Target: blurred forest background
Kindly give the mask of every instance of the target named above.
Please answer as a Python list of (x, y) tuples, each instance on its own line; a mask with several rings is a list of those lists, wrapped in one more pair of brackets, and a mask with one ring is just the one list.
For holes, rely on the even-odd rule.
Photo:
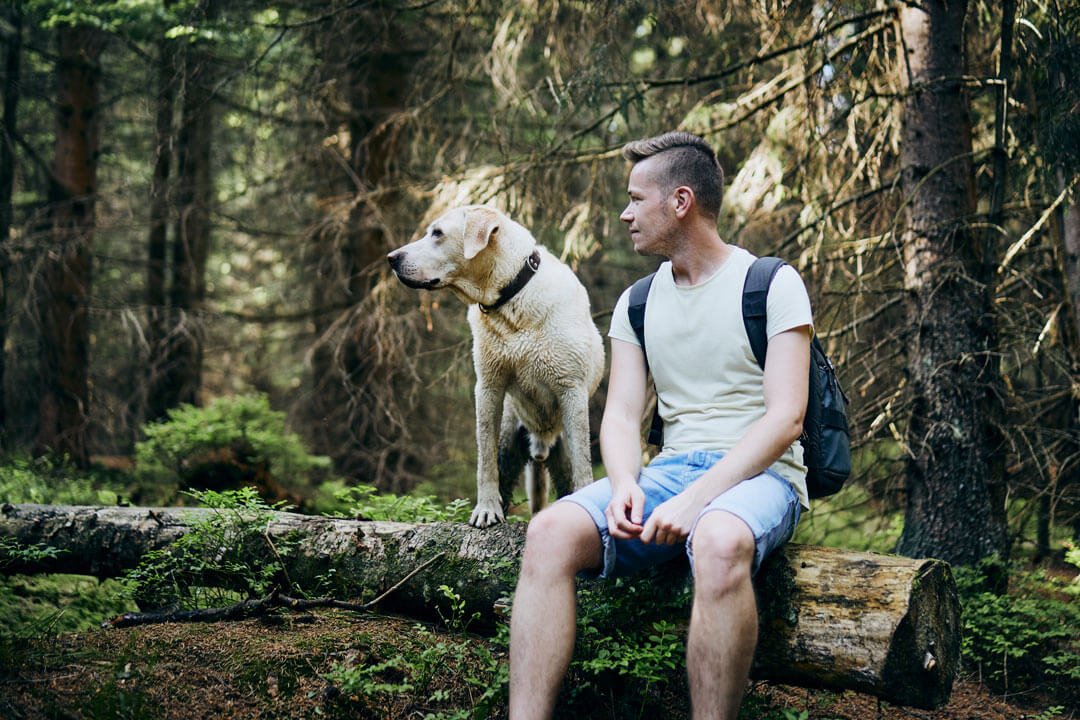
[[(483, 0), (110, 0), (5, 0), (0, 25), (3, 119), (0, 165), (0, 436), (6, 464), (33, 466), (42, 456), (71, 469), (114, 468), (137, 477), (136, 449), (154, 441), (154, 428), (183, 406), (241, 408), (239, 417), (280, 417), (309, 454), (329, 459), (274, 478), (290, 495), (308, 503), (328, 484), (472, 499), (475, 457), (469, 340), (464, 307), (448, 294), (409, 291), (388, 272), (385, 253), (413, 238), (427, 221), (454, 204), (489, 203), (504, 209), (571, 265), (585, 283), (602, 333), (619, 292), (658, 262), (635, 256), (618, 216), (625, 203), (626, 166), (618, 150), (627, 141), (678, 127), (701, 134), (716, 147), (728, 178), (720, 234), (759, 255), (777, 254), (798, 267), (810, 288), (819, 333), (846, 387), (858, 470), (849, 488), (814, 512), (804, 532), (815, 541), (848, 528), (847, 542), (969, 564), (990, 554), (1053, 553), (1080, 528), (1080, 10), (1074, 0), (930, 0), (924, 10), (891, 2)], [(145, 481), (126, 490), (133, 502), (160, 499)], [(595, 435), (603, 402), (603, 386), (592, 402)], [(181, 470), (200, 459), (173, 457)]]

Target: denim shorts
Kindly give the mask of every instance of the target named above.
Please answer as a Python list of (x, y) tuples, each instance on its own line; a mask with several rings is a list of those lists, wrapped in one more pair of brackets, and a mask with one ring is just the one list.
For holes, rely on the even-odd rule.
[[(741, 482), (718, 496), (703, 509), (694, 523), (694, 529), (703, 514), (715, 510), (724, 510), (742, 519), (751, 530), (756, 541), (752, 570), (754, 574), (768, 554), (790, 539), (801, 515), (801, 508), (797, 494), (788, 481), (769, 469), (764, 473)], [(674, 558), (685, 551), (693, 564), (692, 550), (693, 528), (682, 549), (678, 543), (671, 545), (646, 544), (635, 538), (626, 540), (611, 537), (604, 512), (612, 495), (610, 481), (605, 478), (559, 500), (580, 505), (590, 514), (599, 531), (603, 548), (603, 565), (598, 577), (616, 577), (630, 574)], [(658, 458), (641, 470), (638, 482), (645, 495), (644, 522), (659, 504), (676, 495), (704, 473), (724, 455), (720, 452), (694, 451), (686, 454)]]

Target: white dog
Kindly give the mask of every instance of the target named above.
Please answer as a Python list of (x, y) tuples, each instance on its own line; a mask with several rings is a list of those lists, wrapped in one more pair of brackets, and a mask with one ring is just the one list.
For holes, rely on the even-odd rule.
[(535, 514), (546, 505), (551, 481), (560, 497), (593, 481), (589, 445), (588, 399), (599, 384), (604, 364), (603, 343), (593, 322), (586, 290), (571, 270), (537, 242), (528, 230), (491, 207), (467, 206), (451, 210), (429, 225), (423, 237), (388, 254), (388, 262), (401, 281), (411, 287), (423, 289), (448, 288), (469, 306), (467, 315), (473, 336), (473, 355), (476, 378), (475, 395), (478, 454), (477, 503), (469, 522), (481, 528), (503, 521), (511, 489), (524, 466), (530, 510)]

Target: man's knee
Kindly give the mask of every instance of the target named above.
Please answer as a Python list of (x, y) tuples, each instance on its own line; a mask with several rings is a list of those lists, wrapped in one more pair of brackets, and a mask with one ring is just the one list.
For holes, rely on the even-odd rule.
[(750, 581), (755, 549), (754, 537), (749, 527), (740, 518), (725, 511), (713, 511), (702, 516), (693, 534), (692, 548), (697, 589), (721, 594), (732, 590), (741, 584)]
[(575, 573), (588, 568), (600, 566), (601, 558), (601, 544), (598, 530), (586, 510), (577, 504), (565, 502), (553, 505), (536, 514), (531, 520), (527, 529), (522, 565), (522, 572), (553, 571)]

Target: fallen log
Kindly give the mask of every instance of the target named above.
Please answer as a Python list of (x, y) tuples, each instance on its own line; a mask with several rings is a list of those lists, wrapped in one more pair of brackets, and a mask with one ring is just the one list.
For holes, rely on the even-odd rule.
[[(813, 687), (866, 692), (896, 704), (933, 709), (947, 702), (960, 660), (960, 607), (949, 565), (942, 562), (790, 544), (771, 556), (755, 578), (760, 614), (759, 642), (753, 671), (754, 677)], [(512, 594), (524, 539), (523, 524), (506, 524), (483, 530), (452, 523), (413, 524), (366, 521), (277, 513), (266, 529), (266, 560), (277, 557), (273, 542), (294, 539), (282, 560), (293, 583), (308, 588), (332, 576), (335, 597), (368, 599), (394, 588), (378, 607), (420, 617), (446, 616), (451, 610), (443, 585), (453, 592), (464, 616), (491, 625)], [(62, 572), (114, 577), (135, 565), (146, 551), (165, 547), (191, 530), (192, 522), (214, 516), (211, 509), (6, 505), (0, 506), (0, 537), (14, 538), (26, 546), (42, 543), (66, 551), (31, 565), (10, 565), (5, 572)], [(677, 566), (649, 592), (674, 593), (682, 591), (689, 580), (684, 566)], [(424, 563), (431, 563), (407, 581), (393, 587)]]
[[(321, 587), (338, 597), (367, 599), (383, 593), (424, 562), (441, 553), (443, 558), (390, 594), (379, 607), (405, 614), (438, 619), (453, 610), (441, 587), (446, 586), (456, 594), (467, 618), (478, 615), (477, 624), (493, 625), (497, 620), (495, 607), (505, 605), (516, 580), (519, 556), (524, 542), (523, 524), (505, 524), (484, 530), (453, 523), (412, 524), (322, 517), (280, 512), (265, 528), (267, 537), (278, 546), (292, 548), (282, 559), (291, 582), (303, 588)], [(53, 557), (44, 557), (31, 564), (15, 562), (2, 571), (10, 573), (71, 573), (113, 578), (136, 566), (145, 553), (166, 547), (191, 531), (194, 524), (222, 517), (218, 511), (207, 508), (163, 508), (27, 505), (0, 504), (0, 537), (11, 537), (26, 546), (45, 544), (64, 551)], [(273, 562), (277, 557), (277, 547), (267, 543), (253, 562)]]

